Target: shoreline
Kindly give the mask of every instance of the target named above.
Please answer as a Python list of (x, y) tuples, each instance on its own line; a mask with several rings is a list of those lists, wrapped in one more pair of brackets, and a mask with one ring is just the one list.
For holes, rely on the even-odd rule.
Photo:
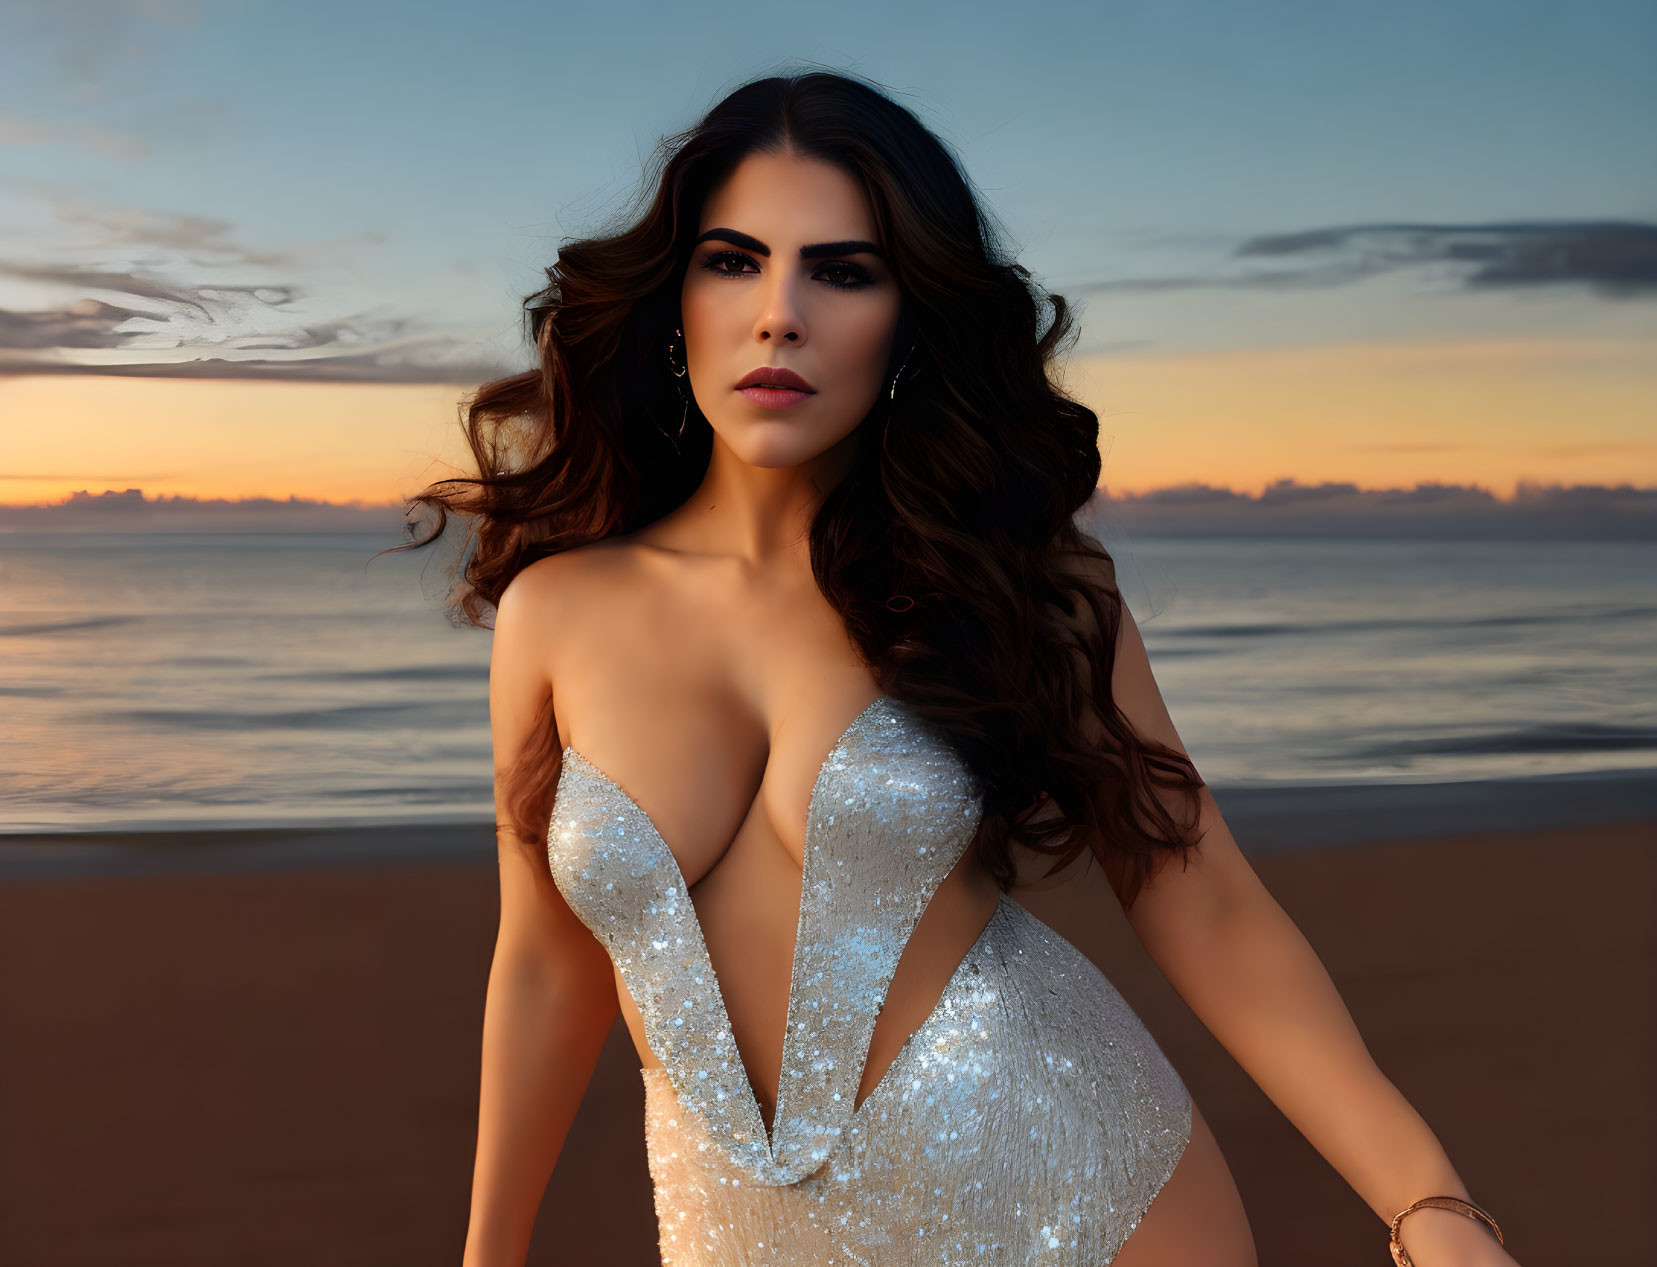
[[(1241, 849), (1250, 856), (1286, 851), (1491, 832), (1594, 827), (1657, 820), (1657, 769), (1593, 771), (1513, 778), (1410, 783), (1214, 785), (1214, 796)], [(438, 823), (428, 821), (326, 825), (305, 823), (107, 830), (0, 831), (0, 883), (99, 876), (245, 874), (368, 866), (415, 866), (476, 863), (495, 859), (493, 822), (480, 820)]]

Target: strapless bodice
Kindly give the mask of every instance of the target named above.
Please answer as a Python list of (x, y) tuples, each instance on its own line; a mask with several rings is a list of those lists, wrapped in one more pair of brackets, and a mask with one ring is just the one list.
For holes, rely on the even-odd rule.
[(618, 784), (573, 747), (564, 748), (547, 840), (550, 871), (564, 899), (610, 954), (639, 1012), (648, 1046), (663, 1066), (681, 1107), (700, 1116), (707, 1135), (737, 1168), (758, 1185), (790, 1185), (821, 1168), (849, 1129), (876, 1021), (904, 949), (931, 897), (968, 847), (982, 818), (981, 786), (942, 730), (895, 698), (882, 694), (850, 723), (821, 764), (811, 792), (804, 842), (803, 875), (775, 1116), (769, 1133), (737, 1047), (728, 1012), (681, 869), (652, 820)]

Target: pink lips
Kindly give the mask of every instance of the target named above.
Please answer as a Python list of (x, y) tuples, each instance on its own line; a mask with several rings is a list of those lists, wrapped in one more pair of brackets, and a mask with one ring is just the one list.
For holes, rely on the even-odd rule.
[(736, 389), (750, 401), (763, 408), (784, 408), (799, 404), (814, 394), (815, 390), (810, 383), (794, 371), (781, 366), (760, 366), (746, 373), (736, 385)]
[(753, 403), (765, 408), (784, 408), (801, 403), (810, 398), (813, 393), (794, 389), (765, 387), (750, 387), (737, 389), (743, 396)]
[(750, 371), (741, 378), (735, 386), (739, 389), (757, 386), (793, 389), (810, 393), (815, 390), (814, 386), (794, 371), (782, 366), (760, 366)]

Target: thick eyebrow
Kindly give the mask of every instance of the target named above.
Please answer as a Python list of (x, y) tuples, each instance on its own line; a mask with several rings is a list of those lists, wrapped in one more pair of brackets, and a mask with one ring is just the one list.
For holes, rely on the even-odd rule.
[[(863, 253), (870, 253), (885, 261), (885, 253), (875, 243), (864, 240), (847, 240), (801, 246), (800, 254), (801, 259), (809, 259)], [(767, 257), (771, 254), (769, 246), (756, 238), (736, 230), (727, 228), (715, 228), (707, 231), (697, 238), (693, 246), (705, 241), (716, 240), (724, 241)]]

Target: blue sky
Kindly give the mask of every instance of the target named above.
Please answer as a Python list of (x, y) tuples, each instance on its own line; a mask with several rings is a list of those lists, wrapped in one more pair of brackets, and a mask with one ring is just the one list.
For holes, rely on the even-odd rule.
[(1578, 3), (1130, 3), (750, 5), (361, 3), (7, 0), (0, 28), (0, 374), (133, 371), (164, 376), (204, 355), (246, 363), (247, 371), (393, 383), (458, 381), (525, 363), (518, 307), (565, 236), (581, 236), (624, 207), (649, 152), (741, 81), (800, 61), (864, 74), (886, 87), (952, 145), (1038, 279), (1083, 305), (1080, 355), (1189, 354), (1409, 341), (1604, 340), (1612, 377), (1652, 368), (1657, 290), (1657, 5), (1594, 0)]

